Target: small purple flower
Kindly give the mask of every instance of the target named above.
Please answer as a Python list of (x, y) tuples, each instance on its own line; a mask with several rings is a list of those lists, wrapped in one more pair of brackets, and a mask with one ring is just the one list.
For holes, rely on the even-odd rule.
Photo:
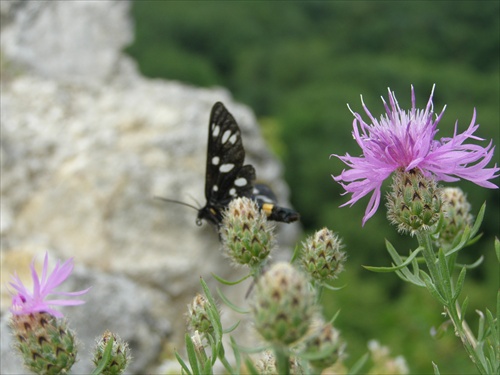
[(33, 292), (29, 291), (23, 284), (16, 273), (12, 277), (10, 284), (17, 292), (12, 299), (12, 306), (10, 310), (14, 315), (26, 315), (38, 312), (45, 312), (59, 318), (63, 316), (60, 312), (50, 307), (51, 305), (68, 306), (80, 305), (86, 302), (82, 300), (58, 299), (60, 300), (47, 300), (48, 294), (57, 294), (67, 296), (78, 296), (86, 293), (90, 288), (81, 291), (73, 292), (55, 292), (54, 289), (67, 279), (73, 269), (73, 260), (72, 258), (60, 265), (60, 261), (57, 262), (52, 272), (48, 275), (48, 255), (46, 252), (41, 277), (40, 279), (34, 267), (34, 259), (30, 267), (33, 280)]
[(498, 188), (490, 180), (497, 177), (499, 169), (496, 164), (493, 168), (485, 168), (493, 156), (494, 148), (491, 141), (486, 148), (473, 144), (465, 144), (467, 139), (484, 140), (473, 135), (480, 125), (475, 124), (476, 114), (475, 108), (472, 119), (467, 131), (457, 135), (457, 121), (453, 137), (436, 140), (434, 138), (438, 131), (437, 126), (442, 117), (446, 107), (435, 118), (432, 103), (434, 85), (425, 110), (417, 109), (415, 105), (415, 92), (411, 86), (412, 108), (407, 112), (400, 108), (394, 93), (389, 89), (389, 106), (382, 97), (386, 112), (379, 120), (375, 119), (365, 105), (361, 96), (363, 108), (372, 123), (365, 123), (360, 114), (351, 111), (355, 118), (353, 122), (353, 136), (363, 152), (363, 156), (355, 157), (348, 155), (342, 156), (331, 154), (344, 162), (350, 169), (342, 171), (339, 176), (331, 176), (345, 188), (345, 194), (352, 193), (351, 199), (340, 207), (351, 205), (369, 193), (373, 192), (363, 218), (363, 225), (376, 211), (380, 203), (382, 182), (398, 169), (408, 172), (413, 169), (418, 169), (427, 177), (433, 177), (437, 180), (449, 182), (465, 179), (487, 188)]

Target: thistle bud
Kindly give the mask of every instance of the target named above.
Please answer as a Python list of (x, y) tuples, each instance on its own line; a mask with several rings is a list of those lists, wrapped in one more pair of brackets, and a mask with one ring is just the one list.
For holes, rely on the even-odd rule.
[(282, 262), (274, 264), (257, 282), (254, 297), (250, 307), (254, 317), (256, 329), (266, 341), (274, 345), (287, 346), (299, 340), (308, 332), (312, 319), (316, 312), (314, 291), (310, 289), (306, 278), (289, 263)]
[(13, 315), (10, 325), (17, 340), (15, 346), (21, 354), (25, 365), (29, 370), (39, 374), (62, 374), (69, 373), (76, 359), (77, 349), (75, 343), (75, 338), (73, 332), (67, 328), (66, 320), (62, 319), (58, 319), (47, 313), (32, 313), (24, 315)]
[(329, 323), (324, 323), (318, 332), (309, 339), (306, 343), (306, 352), (313, 353), (320, 353), (324, 354), (323, 356), (309, 361), (309, 363), (313, 368), (319, 372), (333, 365), (338, 361), (342, 359), (344, 351), (345, 345), (340, 336), (340, 332)]
[(327, 228), (323, 228), (315, 233), (314, 235), (309, 237), (303, 245), (303, 250), (300, 257), (301, 262), (306, 272), (314, 279), (323, 282), (337, 278), (339, 274), (343, 271), (343, 264), (346, 258), (346, 253), (340, 250), (343, 246), (340, 238)]
[(256, 203), (248, 198), (244, 197), (232, 200), (229, 204), (228, 208), (225, 212), (222, 223), (221, 234), (223, 244), (223, 248), (228, 257), (233, 260), (236, 264), (246, 265), (252, 268), (259, 268), (267, 260), (275, 242), (273, 231), (274, 225), (268, 222), (265, 214), (260, 211)]
[(203, 335), (208, 334), (213, 334), (214, 328), (209, 318), (208, 309), (210, 305), (209, 301), (202, 294), (197, 294), (193, 300), (188, 306), (187, 320), (187, 324), (189, 328), (192, 332), (198, 332)]
[(122, 340), (119, 336), (108, 331), (105, 331), (103, 335), (97, 341), (93, 361), (96, 367), (98, 366), (103, 357), (106, 348), (111, 337), (113, 338), (113, 341), (110, 358), (105, 367), (100, 374), (107, 375), (119, 375), (124, 372), (131, 360), (130, 351), (127, 343)]
[(443, 226), (440, 232), (438, 241), (440, 245), (448, 244), (452, 244), (454, 239), (464, 230), (466, 226), (471, 226), (473, 222), (473, 217), (470, 213), (471, 206), (467, 200), (466, 196), (460, 188), (455, 188), (449, 187), (443, 189), (443, 217), (444, 221)]
[(393, 178), (391, 193), (387, 196), (388, 219), (396, 226), (400, 232), (414, 234), (419, 231), (425, 231), (438, 221), (442, 206), (441, 191), (438, 187), (434, 179), (425, 177), (419, 170), (414, 169), (407, 172), (401, 170), (397, 170)]

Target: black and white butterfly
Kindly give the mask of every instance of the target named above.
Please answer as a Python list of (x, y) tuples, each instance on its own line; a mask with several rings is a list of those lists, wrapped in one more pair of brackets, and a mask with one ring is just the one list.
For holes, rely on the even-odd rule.
[(251, 164), (244, 165), (245, 153), (239, 127), (234, 118), (221, 102), (216, 102), (212, 109), (209, 122), (205, 185), (206, 205), (198, 210), (197, 222), (200, 226), (203, 219), (217, 226), (221, 224), (223, 213), (230, 201), (238, 197), (247, 197), (256, 201), (259, 207), (267, 216), (269, 220), (290, 223), (299, 219), (299, 214), (294, 210), (277, 206), (275, 195), (268, 186), (254, 183), (256, 177), (255, 168)]
[(180, 201), (158, 197), (159, 199), (192, 207), (198, 211), (196, 223), (200, 225), (204, 219), (218, 227), (222, 221), (224, 211), (232, 200), (239, 197), (247, 197), (254, 200), (270, 220), (289, 223), (299, 220), (299, 215), (296, 211), (276, 205), (276, 197), (270, 188), (263, 184), (254, 184), (256, 177), (255, 169), (251, 164), (244, 165), (245, 153), (238, 124), (222, 103), (216, 102), (212, 108), (209, 124), (205, 184), (205, 192), (206, 202), (205, 206), (199, 209), (189, 204)]

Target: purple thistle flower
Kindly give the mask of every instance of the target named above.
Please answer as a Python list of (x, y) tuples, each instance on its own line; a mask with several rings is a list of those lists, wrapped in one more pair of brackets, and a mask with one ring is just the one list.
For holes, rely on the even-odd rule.
[(37, 273), (33, 261), (30, 267), (33, 281), (33, 292), (30, 291), (23, 285), (16, 272), (12, 277), (10, 284), (17, 292), (12, 299), (12, 305), (10, 311), (15, 315), (26, 315), (39, 312), (45, 312), (59, 318), (63, 316), (60, 312), (50, 307), (51, 305), (68, 306), (80, 305), (86, 302), (82, 300), (59, 299), (55, 300), (47, 300), (48, 294), (57, 294), (65, 296), (78, 296), (87, 293), (90, 288), (75, 292), (55, 292), (54, 289), (67, 279), (73, 269), (73, 257), (60, 265), (60, 261), (57, 262), (52, 272), (48, 275), (48, 254), (46, 252), (41, 277), (40, 279)]
[(449, 182), (465, 179), (487, 188), (498, 188), (490, 180), (497, 177), (499, 169), (496, 164), (493, 168), (485, 168), (493, 157), (494, 147), (491, 140), (486, 148), (473, 144), (465, 144), (467, 139), (484, 140), (474, 135), (479, 126), (475, 124), (476, 114), (475, 108), (472, 119), (467, 131), (457, 135), (457, 120), (453, 137), (436, 140), (434, 138), (438, 131), (437, 126), (442, 117), (446, 107), (435, 118), (432, 101), (434, 90), (434, 85), (425, 110), (416, 109), (414, 88), (411, 86), (412, 107), (408, 112), (401, 109), (393, 92), (389, 89), (389, 106), (382, 97), (386, 113), (379, 120), (375, 119), (361, 99), (363, 108), (372, 123), (365, 123), (360, 114), (351, 111), (355, 118), (353, 122), (353, 136), (363, 152), (363, 156), (355, 157), (348, 155), (342, 156), (331, 154), (344, 162), (350, 169), (342, 171), (339, 176), (331, 176), (345, 188), (345, 194), (352, 193), (351, 199), (340, 207), (352, 205), (367, 194), (373, 192), (363, 218), (363, 225), (376, 211), (380, 203), (382, 182), (393, 172), (400, 169), (406, 172), (417, 168), (427, 177), (433, 177), (437, 180)]

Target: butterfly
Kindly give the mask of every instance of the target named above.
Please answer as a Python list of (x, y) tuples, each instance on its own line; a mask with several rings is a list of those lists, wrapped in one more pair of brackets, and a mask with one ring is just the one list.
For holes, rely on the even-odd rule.
[(205, 206), (198, 210), (197, 221), (198, 226), (205, 220), (217, 226), (221, 224), (224, 211), (232, 200), (238, 197), (247, 197), (253, 199), (270, 220), (289, 223), (299, 220), (299, 213), (291, 209), (276, 205), (276, 197), (268, 186), (261, 184), (254, 184), (256, 173), (254, 167), (249, 164), (244, 165), (245, 153), (239, 127), (235, 119), (221, 102), (216, 102), (212, 108), (209, 123), (205, 183), (205, 194), (206, 202)]

